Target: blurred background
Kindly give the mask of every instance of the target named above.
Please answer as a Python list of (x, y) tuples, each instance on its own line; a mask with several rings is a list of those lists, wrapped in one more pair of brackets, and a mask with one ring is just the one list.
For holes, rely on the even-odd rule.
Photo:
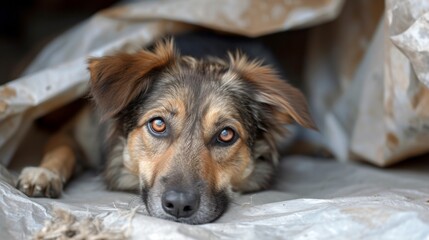
[[(132, 2), (138, 2), (138, 0), (118, 1), (120, 0), (75, 0), (71, 1), (63, 0), (22, 0), (18, 1), (6, 0), (1, 3), (0, 8), (0, 54), (0, 85), (15, 79), (19, 77), (24, 70), (44, 47), (51, 41), (72, 27), (91, 17), (96, 12), (114, 5), (124, 4)], [(269, 47), (276, 50), (273, 52), (285, 68), (286, 75), (290, 77), (293, 82), (298, 83), (302, 82), (303, 66), (302, 62), (305, 56), (307, 29), (289, 31), (267, 35), (259, 38)], [(287, 58), (282, 57), (284, 52), (293, 57)], [(284, 45), (284, 41), (288, 41), (288, 46)]]
[(66, 0), (5, 0), (0, 2), (0, 84), (18, 78), (19, 75), (41, 49), (54, 38), (80, 22), (88, 18), (100, 9), (106, 8), (118, 2), (118, 0), (74, 0), (70, 1)]

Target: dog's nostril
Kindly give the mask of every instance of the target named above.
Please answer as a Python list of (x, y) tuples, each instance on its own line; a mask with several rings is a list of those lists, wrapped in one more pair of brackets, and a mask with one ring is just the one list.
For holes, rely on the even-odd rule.
[(185, 206), (183, 209), (183, 211), (187, 212), (192, 211), (192, 207), (188, 206)]
[(173, 216), (178, 218), (183, 217), (189, 217), (195, 213), (198, 209), (200, 200), (198, 195), (193, 192), (188, 192), (176, 191), (172, 190), (165, 192), (162, 196), (162, 206), (165, 212)]
[(173, 204), (168, 202), (166, 205), (167, 208), (174, 208), (174, 205)]

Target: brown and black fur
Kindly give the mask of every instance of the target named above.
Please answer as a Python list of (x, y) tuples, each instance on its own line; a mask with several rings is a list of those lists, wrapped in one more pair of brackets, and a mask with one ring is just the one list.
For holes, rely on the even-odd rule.
[[(277, 74), (268, 66), (263, 66), (261, 62), (249, 60), (244, 54), (230, 53), (226, 59), (210, 57), (197, 59), (189, 56), (181, 56), (175, 49), (173, 41), (167, 40), (157, 43), (152, 50), (143, 50), (132, 54), (122, 53), (89, 60), (89, 69), (91, 74), (90, 93), (100, 114), (101, 118), (108, 127), (107, 167), (104, 174), (108, 188), (114, 190), (139, 190), (149, 213), (157, 217), (193, 224), (198, 224), (212, 221), (221, 215), (227, 207), (229, 197), (232, 192), (247, 192), (256, 191), (269, 187), (278, 158), (275, 139), (284, 132), (284, 125), (296, 122), (305, 127), (316, 128), (308, 112), (305, 99), (299, 91), (279, 78)], [(196, 204), (191, 216), (182, 217), (166, 212), (164, 202), (164, 195), (168, 190), (192, 195)], [(30, 181), (34, 176), (24, 170), (18, 187), (29, 195), (56, 197), (61, 191), (62, 185), (52, 193), (52, 184), (40, 187), (42, 193), (34, 194), (27, 189), (35, 189), (35, 184)], [(163, 135), (154, 135), (148, 127), (153, 118), (163, 118), (167, 127)], [(217, 140), (221, 130), (227, 127), (234, 130), (236, 134), (233, 143), (225, 145)], [(70, 177), (73, 166), (68, 167), (68, 171), (57, 166), (46, 168), (64, 183)], [(74, 143), (65, 143), (60, 146), (68, 151), (67, 155), (74, 159)], [(51, 155), (59, 149), (54, 147), (46, 152)]]

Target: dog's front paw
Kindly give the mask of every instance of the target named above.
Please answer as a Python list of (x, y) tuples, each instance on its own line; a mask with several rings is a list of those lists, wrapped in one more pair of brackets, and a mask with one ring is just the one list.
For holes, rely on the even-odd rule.
[(44, 197), (55, 198), (60, 197), (63, 186), (63, 182), (60, 175), (49, 170), (45, 168), (39, 167), (27, 167), (22, 170), (18, 180), (17, 188), (28, 196), (33, 197)]

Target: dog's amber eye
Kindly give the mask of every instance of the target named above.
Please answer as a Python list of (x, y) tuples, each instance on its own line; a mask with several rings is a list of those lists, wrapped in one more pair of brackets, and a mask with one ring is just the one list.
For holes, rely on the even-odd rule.
[(155, 133), (163, 133), (166, 129), (166, 125), (165, 121), (161, 118), (157, 117), (159, 118), (155, 118), (150, 121), (149, 124), (150, 129)]
[(222, 130), (219, 134), (217, 138), (218, 142), (225, 143), (231, 143), (234, 139), (235, 141), (235, 134), (234, 130), (228, 127), (223, 129)]

